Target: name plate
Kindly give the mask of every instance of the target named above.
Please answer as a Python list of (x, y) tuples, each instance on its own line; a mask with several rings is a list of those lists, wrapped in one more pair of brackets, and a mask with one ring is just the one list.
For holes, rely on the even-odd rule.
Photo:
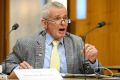
[(55, 69), (15, 69), (14, 71), (19, 80), (63, 80), (63, 79), (59, 72)]
[(2, 65), (0, 65), (0, 73), (2, 73)]

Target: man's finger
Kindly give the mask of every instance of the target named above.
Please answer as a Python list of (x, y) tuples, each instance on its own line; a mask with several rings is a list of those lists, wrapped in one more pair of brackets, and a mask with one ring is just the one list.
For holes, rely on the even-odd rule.
[(26, 61), (22, 61), (24, 62), (20, 63), (20, 69), (32, 69), (32, 66), (28, 63)]

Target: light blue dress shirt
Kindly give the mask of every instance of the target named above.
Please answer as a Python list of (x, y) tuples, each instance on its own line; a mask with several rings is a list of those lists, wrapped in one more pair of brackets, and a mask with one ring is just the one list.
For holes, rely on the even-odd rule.
[[(45, 45), (45, 53), (44, 64), (43, 68), (50, 68), (50, 60), (52, 52), (52, 47), (53, 47), (52, 43), (53, 39), (52, 36), (50, 36), (47, 32), (46, 36)], [(65, 50), (63, 42), (63, 38), (62, 40), (61, 38), (60, 43), (58, 47), (58, 51), (60, 58), (60, 73), (67, 73), (67, 66), (65, 54)]]

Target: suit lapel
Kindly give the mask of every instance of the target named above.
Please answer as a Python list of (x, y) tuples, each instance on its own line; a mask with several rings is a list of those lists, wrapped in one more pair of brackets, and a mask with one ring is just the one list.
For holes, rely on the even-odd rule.
[(72, 73), (73, 71), (74, 58), (73, 53), (73, 45), (71, 39), (66, 36), (64, 38), (65, 52), (66, 56), (67, 68), (68, 73)]
[(35, 64), (35, 68), (43, 68), (44, 61), (45, 53), (45, 35), (43, 36), (44, 35), (39, 35), (36, 42), (37, 43), (36, 48), (36, 49), (35, 59), (36, 57), (35, 61), (36, 59)]

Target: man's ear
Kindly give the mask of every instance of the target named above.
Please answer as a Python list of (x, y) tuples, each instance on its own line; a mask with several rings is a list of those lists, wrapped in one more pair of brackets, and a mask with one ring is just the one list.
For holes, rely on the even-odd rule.
[(48, 22), (44, 19), (42, 19), (41, 22), (42, 26), (46, 29), (47, 29)]

